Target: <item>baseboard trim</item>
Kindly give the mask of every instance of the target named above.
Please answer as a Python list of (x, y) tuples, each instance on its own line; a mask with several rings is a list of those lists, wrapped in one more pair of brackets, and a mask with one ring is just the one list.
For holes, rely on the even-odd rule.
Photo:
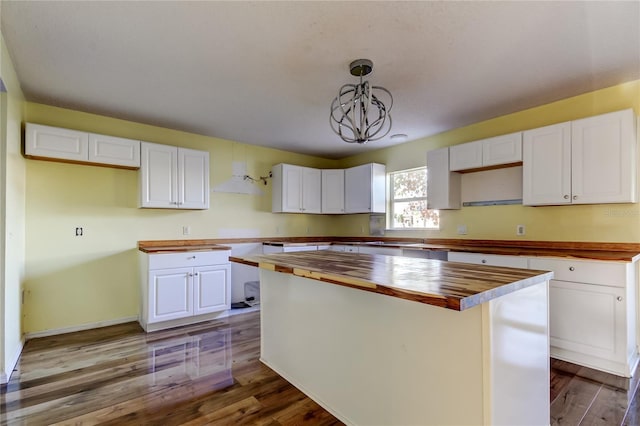
[(41, 331), (28, 333), (25, 334), (25, 339), (28, 340), (36, 338), (45, 337), (87, 330), (109, 326), (138, 321), (138, 316), (134, 316), (117, 319), (84, 324), (81, 325)]
[(5, 371), (0, 372), (0, 384), (6, 384), (10, 379), (11, 375), (17, 364), (21, 355), (24, 346), (25, 340), (21, 339), (20, 343), (16, 351), (13, 356), (9, 361), (8, 365), (5, 367)]

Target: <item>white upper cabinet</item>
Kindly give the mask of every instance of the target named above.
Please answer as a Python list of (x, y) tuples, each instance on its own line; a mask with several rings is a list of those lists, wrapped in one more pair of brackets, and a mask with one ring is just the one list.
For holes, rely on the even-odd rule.
[(523, 149), (523, 204), (528, 205), (619, 203), (636, 202), (636, 141), (635, 116), (632, 109), (621, 111), (545, 127), (524, 132)]
[(340, 214), (345, 212), (345, 174), (343, 169), (327, 169), (321, 171), (322, 179), (321, 188), (322, 186), (322, 213), (329, 214)]
[(562, 123), (523, 132), (523, 205), (564, 204), (571, 204), (571, 123)]
[(470, 169), (481, 168), (483, 156), (482, 149), (482, 141), (476, 141), (452, 146), (449, 148), (450, 154), (450, 170), (454, 171)]
[(209, 209), (209, 153), (205, 151), (200, 151), (146, 142), (141, 142), (140, 192), (141, 196), (140, 206), (146, 208), (201, 209)]
[(29, 123), (27, 123), (25, 133), (25, 152), (26, 156), (53, 158), (57, 159), (77, 161), (88, 161), (88, 133), (72, 130), (41, 125)]
[(386, 168), (383, 164), (370, 163), (350, 168), (345, 170), (345, 209), (346, 213), (386, 213)]
[(65, 162), (72, 162), (128, 168), (140, 168), (140, 141), (108, 136), (49, 126), (27, 123), (25, 133), (25, 156), (34, 158), (58, 160)]
[(427, 205), (429, 209), (460, 209), (461, 205), (461, 197), (460, 174), (455, 172), (451, 172), (449, 168), (449, 148), (445, 147), (427, 152)]
[(522, 132), (513, 133), (471, 142), (452, 146), (449, 148), (450, 154), (449, 163), (450, 171), (461, 171), (479, 169), (500, 166), (506, 166), (522, 162)]
[(482, 153), (482, 163), (483, 167), (488, 167), (496, 165), (505, 165), (522, 162), (522, 132), (518, 132), (486, 139), (482, 141), (483, 146)]
[(204, 151), (195, 150), (182, 148), (178, 148), (178, 160), (177, 177), (178, 189), (178, 204), (179, 208), (188, 209), (209, 209), (209, 153)]
[(632, 109), (626, 110), (574, 121), (572, 123), (572, 202), (584, 204), (597, 203), (623, 203), (636, 201), (636, 144), (635, 117)]
[(278, 212), (303, 213), (321, 213), (321, 171), (317, 169), (286, 164), (278, 164), (272, 168), (273, 185), (272, 196), (272, 212)]
[(136, 168), (140, 167), (140, 142), (128, 139), (96, 134), (89, 134), (88, 141), (88, 162), (107, 164)]

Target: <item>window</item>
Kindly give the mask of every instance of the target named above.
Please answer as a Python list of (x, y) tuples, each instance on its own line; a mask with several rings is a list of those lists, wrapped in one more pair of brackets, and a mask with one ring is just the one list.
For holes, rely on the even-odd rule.
[(389, 173), (390, 206), (389, 211), (388, 224), (391, 229), (427, 229), (439, 228), (439, 210), (427, 210), (427, 171), (425, 166), (420, 168), (405, 170)]

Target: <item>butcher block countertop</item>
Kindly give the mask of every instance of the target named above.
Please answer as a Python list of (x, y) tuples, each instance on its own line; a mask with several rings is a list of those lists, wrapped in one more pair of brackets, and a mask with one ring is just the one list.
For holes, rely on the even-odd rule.
[(258, 243), (280, 246), (328, 245), (332, 244), (349, 245), (366, 245), (414, 250), (468, 252), (490, 254), (498, 254), (520, 256), (551, 257), (624, 262), (633, 262), (640, 259), (640, 244), (636, 243), (561, 242), (547, 241), (435, 239), (410, 238), (396, 239), (374, 237), (290, 237), (276, 240), (272, 238), (249, 238), (139, 241), (137, 246), (141, 251), (149, 253), (165, 253), (187, 251), (230, 250), (225, 244)]
[(526, 287), (550, 280), (553, 276), (553, 272), (476, 265), (396, 256), (373, 255), (326, 251), (308, 251), (244, 257), (230, 257), (231, 261), (320, 281), (359, 289), (459, 311), (467, 309)]
[(401, 248), (405, 250), (430, 251), (463, 252), (491, 254), (521, 256), (544, 257), (555, 257), (594, 260), (633, 262), (640, 259), (640, 248), (636, 244), (602, 243), (574, 243), (552, 242), (539, 242), (523, 241), (519, 247), (518, 242), (493, 240), (453, 240), (449, 242), (445, 240), (424, 243), (408, 241), (381, 240), (377, 241), (344, 241), (337, 239), (330, 242), (298, 242), (276, 241), (264, 241), (263, 245), (281, 246), (285, 247), (296, 246), (329, 244), (342, 245), (361, 245), (394, 248)]
[(192, 245), (176, 244), (171, 244), (157, 245), (159, 246), (139, 244), (138, 249), (143, 252), (154, 254), (171, 253), (191, 251), (208, 251), (227, 250), (231, 250), (231, 247), (215, 244), (196, 244)]

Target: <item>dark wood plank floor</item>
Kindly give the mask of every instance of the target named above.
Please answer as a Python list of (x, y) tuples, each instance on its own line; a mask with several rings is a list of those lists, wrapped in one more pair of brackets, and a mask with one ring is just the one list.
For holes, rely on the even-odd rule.
[(551, 425), (640, 425), (640, 407), (637, 393), (638, 375), (632, 379), (626, 379), (599, 371), (558, 360), (552, 359), (550, 399), (551, 403)]
[[(190, 326), (146, 334), (136, 323), (132, 323), (28, 341), (10, 383), (0, 389), (0, 424), (40, 425), (51, 424), (94, 425), (202, 425), (207, 424), (308, 425), (337, 425), (339, 421), (259, 361), (260, 330), (259, 311)], [(552, 360), (551, 387), (551, 425), (640, 425), (640, 399), (635, 393), (638, 380), (628, 380), (560, 361)]]
[(268, 425), (296, 425), (301, 424), (328, 425), (343, 424), (259, 361), (260, 333), (259, 313), (255, 312), (186, 327), (146, 334), (136, 323), (132, 323), (28, 341), (10, 382), (0, 391), (0, 424), (149, 425), (249, 424)]

